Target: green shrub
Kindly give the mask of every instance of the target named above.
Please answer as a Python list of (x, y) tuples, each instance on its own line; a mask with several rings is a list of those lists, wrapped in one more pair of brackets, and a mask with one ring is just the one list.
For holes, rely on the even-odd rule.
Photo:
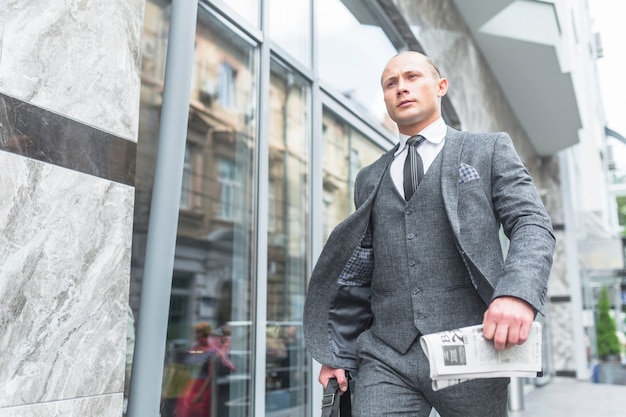
[(604, 285), (601, 290), (600, 298), (598, 304), (598, 315), (596, 324), (597, 351), (599, 359), (605, 359), (613, 355), (620, 355), (621, 351), (621, 347), (620, 342), (616, 334), (616, 325), (609, 312), (611, 306), (607, 289)]

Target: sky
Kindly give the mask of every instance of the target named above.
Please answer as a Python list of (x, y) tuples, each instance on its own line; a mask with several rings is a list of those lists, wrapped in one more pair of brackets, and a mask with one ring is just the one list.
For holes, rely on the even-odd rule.
[[(626, 1), (620, 0), (589, 0), (590, 13), (593, 20), (593, 31), (601, 34), (604, 56), (597, 61), (598, 72), (604, 106), (604, 110), (607, 126), (626, 137), (626, 106), (623, 102), (626, 98), (626, 47), (623, 42), (626, 38)], [(615, 147), (615, 156), (621, 158), (616, 162), (620, 165), (626, 166), (626, 144)]]

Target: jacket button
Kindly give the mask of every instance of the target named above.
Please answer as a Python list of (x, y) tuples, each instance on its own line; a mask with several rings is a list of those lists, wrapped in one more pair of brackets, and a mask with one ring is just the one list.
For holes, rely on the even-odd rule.
[(414, 294), (418, 294), (420, 291), (420, 289), (416, 287), (414, 289), (413, 287), (412, 293)]
[(409, 266), (412, 267), (414, 267), (416, 265), (416, 261), (414, 260), (410, 260), (409, 262)]
[(407, 236), (408, 239), (411, 240), (416, 236), (412, 233), (409, 233)]

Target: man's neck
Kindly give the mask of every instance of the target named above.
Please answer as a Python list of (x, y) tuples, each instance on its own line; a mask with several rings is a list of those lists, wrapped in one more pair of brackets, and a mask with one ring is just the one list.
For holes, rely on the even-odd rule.
[(400, 133), (409, 136), (414, 136), (419, 134), (430, 126), (435, 123), (441, 119), (440, 115), (436, 116), (438, 117), (431, 118), (426, 121), (422, 122), (408, 126), (398, 127)]

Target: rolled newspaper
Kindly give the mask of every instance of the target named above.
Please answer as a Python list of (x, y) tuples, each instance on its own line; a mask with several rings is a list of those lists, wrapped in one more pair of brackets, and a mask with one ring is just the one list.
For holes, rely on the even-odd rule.
[(492, 341), (484, 338), (482, 325), (471, 326), (453, 330), (425, 335), (420, 338), (420, 343), (429, 361), (433, 390), (439, 390), (471, 379), (503, 377), (534, 377), (541, 376), (542, 368), (542, 325), (538, 322), (533, 322), (526, 342), (503, 350), (496, 350)]

